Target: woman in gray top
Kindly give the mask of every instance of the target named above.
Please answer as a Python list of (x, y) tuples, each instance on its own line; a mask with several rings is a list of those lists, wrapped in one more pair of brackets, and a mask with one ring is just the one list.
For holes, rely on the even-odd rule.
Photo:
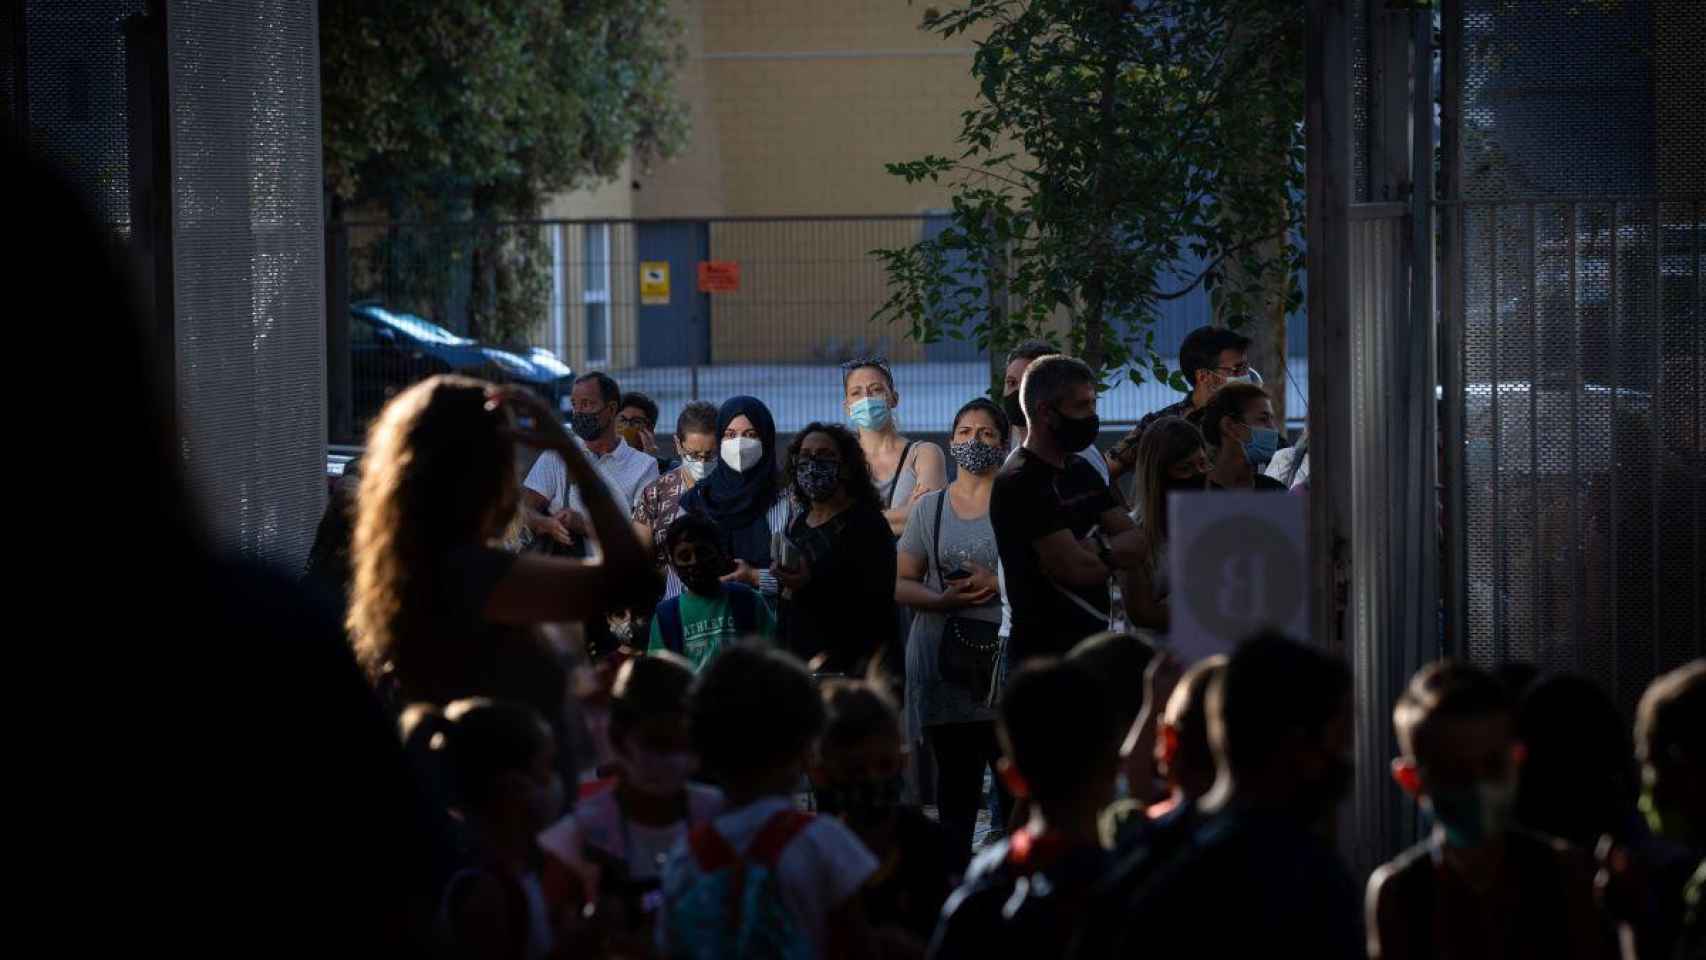
[(870, 468), (884, 514), (895, 536), (900, 536), (915, 502), (927, 492), (941, 489), (946, 483), (944, 454), (936, 444), (926, 441), (910, 441), (900, 433), (893, 412), (900, 400), (887, 360), (879, 357), (857, 359), (843, 364), (844, 406), (853, 425), (858, 429), (860, 444)]
[(945, 489), (921, 496), (913, 506), (898, 548), (896, 601), (916, 611), (906, 648), (906, 703), (909, 734), (922, 730), (937, 765), (940, 819), (950, 839), (969, 856), (985, 766), (993, 767), (999, 756), (989, 685), (977, 664), (992, 664), (1001, 609), (995, 571), (998, 555), (988, 514), (995, 474), (1005, 459), (1009, 425), (1005, 414), (993, 402), (979, 397), (959, 409), (952, 426), (950, 452), (958, 468), (956, 480)]

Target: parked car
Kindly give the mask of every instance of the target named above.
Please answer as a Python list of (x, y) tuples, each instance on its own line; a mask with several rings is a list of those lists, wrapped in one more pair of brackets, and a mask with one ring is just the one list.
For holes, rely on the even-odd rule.
[(365, 424), (373, 418), (390, 398), (417, 381), (438, 373), (460, 373), (496, 382), (530, 387), (555, 408), (566, 413), (570, 410), (570, 393), (574, 377), (572, 369), (544, 348), (509, 349), (490, 346), (461, 336), (416, 315), (391, 311), (375, 304), (359, 304), (351, 307), (352, 400), (357, 424)]

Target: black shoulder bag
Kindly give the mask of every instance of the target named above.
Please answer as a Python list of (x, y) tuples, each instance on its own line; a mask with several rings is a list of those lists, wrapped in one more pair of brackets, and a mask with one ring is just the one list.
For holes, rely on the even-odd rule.
[[(983, 620), (950, 615), (946, 616), (938, 652), (938, 670), (944, 680), (964, 687), (981, 697), (991, 688), (1000, 650), (999, 624)], [(949, 492), (945, 489), (938, 492), (932, 546), (932, 561), (936, 567), (939, 589), (945, 590), (948, 583), (940, 561), (940, 540), (944, 509)]]

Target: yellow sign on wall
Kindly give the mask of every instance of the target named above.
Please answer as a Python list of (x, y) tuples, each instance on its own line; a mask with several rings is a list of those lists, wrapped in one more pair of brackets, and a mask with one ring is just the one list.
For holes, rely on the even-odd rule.
[(670, 276), (670, 264), (666, 261), (645, 261), (641, 263), (640, 296), (642, 305), (652, 305), (667, 306), (671, 299)]

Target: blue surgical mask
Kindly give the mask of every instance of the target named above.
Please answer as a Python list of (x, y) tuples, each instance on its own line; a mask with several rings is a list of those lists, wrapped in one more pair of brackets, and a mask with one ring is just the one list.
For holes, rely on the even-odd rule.
[(1243, 446), (1247, 457), (1252, 464), (1256, 464), (1270, 461), (1278, 450), (1279, 432), (1273, 429), (1258, 427), (1251, 427), (1251, 438), (1244, 442)]
[(857, 427), (867, 430), (879, 430), (888, 424), (891, 414), (890, 407), (885, 397), (866, 397), (855, 402), (850, 408), (849, 413), (851, 421)]

